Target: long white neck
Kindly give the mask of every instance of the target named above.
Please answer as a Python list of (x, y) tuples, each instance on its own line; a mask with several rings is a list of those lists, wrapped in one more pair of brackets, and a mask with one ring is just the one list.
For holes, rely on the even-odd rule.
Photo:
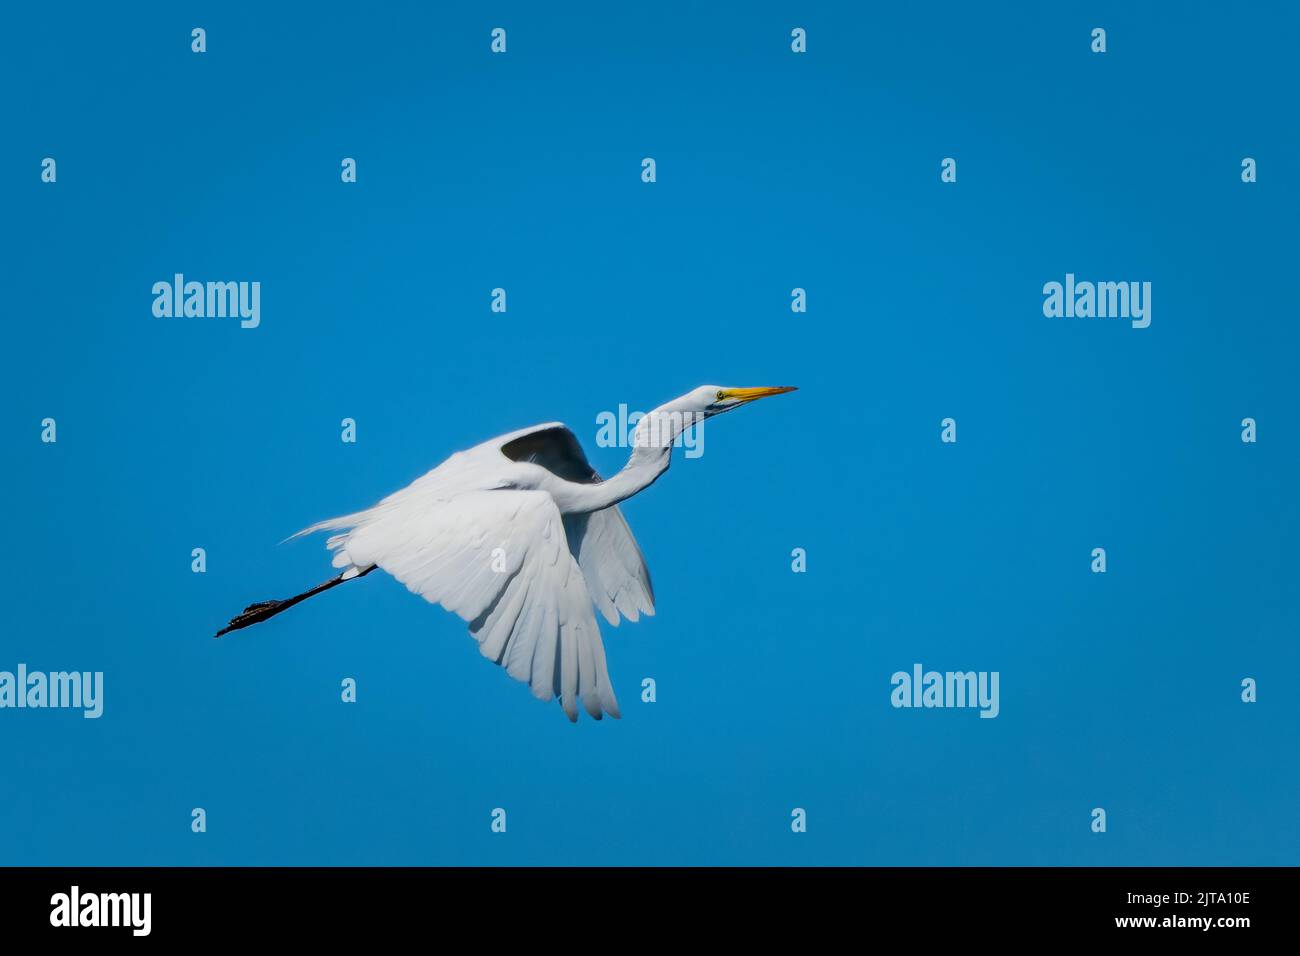
[(574, 489), (569, 507), (561, 510), (580, 513), (597, 511), (617, 504), (636, 494), (656, 481), (670, 467), (673, 444), (684, 430), (702, 419), (699, 414), (676, 407), (673, 402), (652, 411), (640, 420), (634, 432), (632, 453), (623, 469), (607, 480), (598, 484), (581, 486)]

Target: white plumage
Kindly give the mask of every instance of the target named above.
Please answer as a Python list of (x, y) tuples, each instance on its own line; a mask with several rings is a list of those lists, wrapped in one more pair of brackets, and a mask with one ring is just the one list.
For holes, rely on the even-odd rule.
[(539, 700), (558, 698), (570, 720), (577, 720), (579, 701), (591, 717), (620, 716), (593, 607), (612, 625), (655, 613), (649, 570), (617, 503), (654, 482), (669, 466), (673, 442), (684, 428), (757, 398), (791, 389), (726, 389), (706, 385), (650, 413), (637, 425), (628, 466), (605, 482), (593, 471), (573, 433), (561, 423), (548, 423), (506, 434), (454, 455), (428, 473), (369, 509), (320, 522), (297, 534), (335, 530), (327, 542), (340, 576), (290, 600), (251, 605), (220, 634), (259, 622), (316, 593), (379, 568), (431, 603), (436, 603), (466, 620), (483, 656), (502, 666), (512, 678), (526, 682)]

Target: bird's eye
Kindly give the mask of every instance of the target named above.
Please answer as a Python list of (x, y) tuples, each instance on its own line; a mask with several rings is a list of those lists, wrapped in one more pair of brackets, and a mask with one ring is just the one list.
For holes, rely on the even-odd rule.
[(716, 394), (716, 401), (720, 401), (724, 399), (724, 391), (720, 390)]

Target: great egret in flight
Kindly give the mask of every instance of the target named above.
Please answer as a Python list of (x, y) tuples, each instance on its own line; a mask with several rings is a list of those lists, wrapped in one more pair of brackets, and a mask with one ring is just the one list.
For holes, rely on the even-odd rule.
[(339, 575), (291, 599), (251, 604), (215, 636), (259, 623), (312, 596), (381, 568), (419, 595), (466, 619), (483, 655), (503, 667), (512, 678), (528, 682), (535, 697), (545, 701), (558, 697), (569, 720), (577, 721), (579, 697), (590, 717), (620, 716), (592, 603), (611, 625), (654, 613), (652, 587), (643, 556), (617, 504), (654, 483), (669, 468), (673, 443), (686, 428), (760, 398), (792, 391), (791, 387), (728, 388), (704, 385), (650, 412), (637, 423), (628, 464), (609, 480), (602, 480), (588, 462), (573, 432), (561, 423), (543, 424), (506, 434), (459, 453), (369, 509), (313, 524), (293, 537), (319, 531), (340, 531), (326, 541)]

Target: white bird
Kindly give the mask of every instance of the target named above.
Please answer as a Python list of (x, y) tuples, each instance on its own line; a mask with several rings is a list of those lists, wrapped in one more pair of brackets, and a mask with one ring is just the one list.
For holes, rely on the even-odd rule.
[(215, 636), (265, 620), (310, 597), (381, 568), (417, 594), (466, 619), (483, 656), (504, 667), (511, 677), (528, 683), (535, 697), (546, 702), (557, 696), (569, 720), (577, 721), (579, 698), (590, 717), (621, 716), (608, 674), (593, 604), (611, 625), (654, 613), (653, 591), (644, 558), (617, 504), (652, 484), (669, 468), (674, 441), (687, 428), (762, 397), (793, 391), (792, 387), (725, 388), (709, 384), (649, 412), (636, 425), (628, 464), (609, 480), (602, 480), (589, 464), (574, 433), (561, 423), (546, 423), (506, 434), (461, 452), (369, 509), (316, 523), (292, 537), (319, 531), (340, 531), (326, 541), (339, 575), (291, 599), (251, 604)]

